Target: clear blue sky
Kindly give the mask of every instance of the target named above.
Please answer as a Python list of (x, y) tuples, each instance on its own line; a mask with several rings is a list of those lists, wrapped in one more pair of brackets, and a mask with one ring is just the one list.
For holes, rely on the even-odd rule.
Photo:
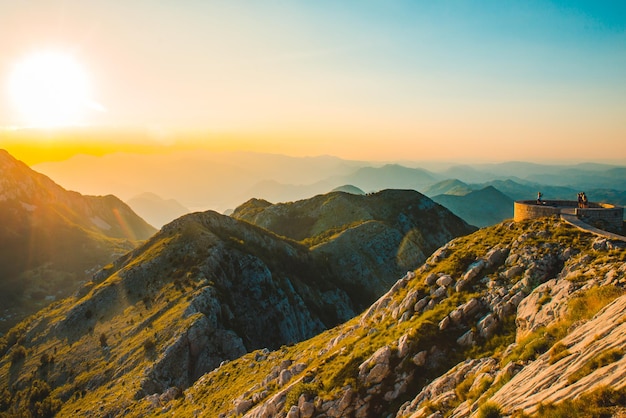
[[(626, 159), (626, 1), (306, 1), (62, 1), (4, 1), (0, 6), (0, 77), (5, 78), (13, 64), (32, 51), (47, 49), (69, 51), (86, 68), (91, 80), (94, 100), (107, 110), (90, 112), (87, 122), (94, 126), (143, 128), (168, 141), (175, 141), (182, 131), (205, 132), (210, 144), (227, 141), (231, 147), (300, 155), (333, 154), (348, 158), (383, 159), (596, 159)], [(0, 126), (20, 125), (5, 94), (0, 100)]]

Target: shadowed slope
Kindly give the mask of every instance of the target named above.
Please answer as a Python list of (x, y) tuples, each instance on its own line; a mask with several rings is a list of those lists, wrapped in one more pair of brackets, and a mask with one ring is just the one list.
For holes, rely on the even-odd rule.
[[(77, 288), (77, 283), (89, 278), (90, 274), (116, 257), (133, 248), (139, 240), (145, 239), (157, 231), (138, 216), (125, 204), (114, 196), (85, 196), (64, 189), (45, 176), (30, 169), (26, 165), (10, 156), (6, 151), (0, 149), (0, 246), (0, 299), (5, 307), (14, 307), (20, 311), (11, 310), (12, 317), (9, 324), (40, 307), (46, 297), (50, 299), (66, 295)], [(0, 330), (6, 329), (6, 324), (0, 324)]]

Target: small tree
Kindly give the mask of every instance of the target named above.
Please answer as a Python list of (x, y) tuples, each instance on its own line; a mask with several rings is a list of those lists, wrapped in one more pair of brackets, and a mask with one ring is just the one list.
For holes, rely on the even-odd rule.
[(16, 364), (22, 360), (26, 357), (26, 349), (21, 345), (17, 345), (13, 350), (11, 353), (11, 363), (12, 365)]
[(105, 333), (101, 333), (99, 339), (101, 347), (106, 347), (108, 346), (106, 334)]

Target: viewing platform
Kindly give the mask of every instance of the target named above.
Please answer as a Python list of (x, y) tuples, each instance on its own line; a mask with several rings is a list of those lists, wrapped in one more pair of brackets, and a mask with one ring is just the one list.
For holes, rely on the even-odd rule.
[(603, 230), (612, 231), (621, 231), (624, 223), (624, 208), (620, 206), (603, 203), (588, 202), (587, 207), (580, 208), (578, 201), (558, 200), (546, 200), (539, 203), (535, 200), (525, 200), (514, 202), (514, 220), (518, 221), (556, 215), (571, 218), (573, 217), (585, 223)]

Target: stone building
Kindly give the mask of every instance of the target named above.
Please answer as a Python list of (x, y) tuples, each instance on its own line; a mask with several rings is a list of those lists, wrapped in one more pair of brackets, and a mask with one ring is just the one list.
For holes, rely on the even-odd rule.
[(598, 228), (610, 231), (621, 230), (623, 226), (624, 207), (603, 203), (588, 202), (588, 207), (580, 208), (577, 201), (557, 200), (549, 200), (539, 203), (534, 200), (525, 200), (514, 202), (514, 220), (518, 221), (562, 214), (573, 215), (582, 221)]

